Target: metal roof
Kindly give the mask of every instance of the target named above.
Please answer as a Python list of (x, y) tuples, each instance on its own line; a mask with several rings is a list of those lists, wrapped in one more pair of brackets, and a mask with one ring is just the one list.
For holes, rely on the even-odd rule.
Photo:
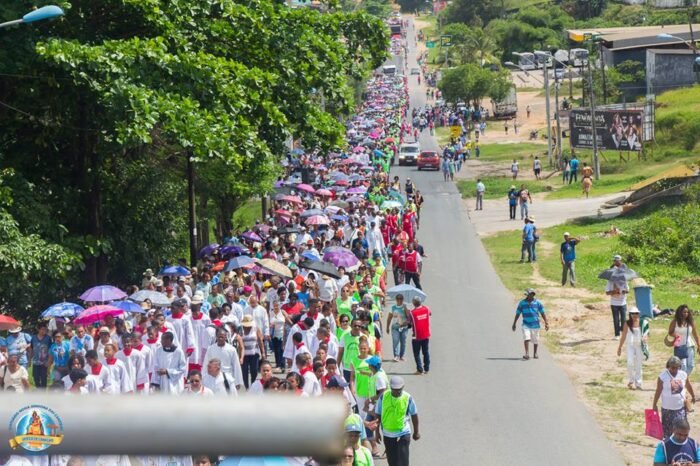
[[(677, 36), (685, 40), (690, 40), (689, 26), (686, 23), (681, 25), (652, 26), (632, 27), (600, 28), (601, 29), (575, 29), (567, 30), (568, 35), (571, 40), (582, 42), (584, 38), (593, 34), (598, 35), (608, 49), (617, 49), (644, 48), (652, 46), (658, 46), (677, 43), (682, 43), (679, 40), (658, 38), (658, 35), (664, 33)], [(700, 37), (700, 24), (694, 24), (693, 28), (696, 38)]]

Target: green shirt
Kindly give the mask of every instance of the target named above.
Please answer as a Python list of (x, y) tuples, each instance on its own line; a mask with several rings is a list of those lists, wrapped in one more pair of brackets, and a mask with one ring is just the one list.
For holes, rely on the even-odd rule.
[(336, 304), (339, 317), (343, 315), (346, 315), (352, 318), (351, 308), (352, 306), (352, 299), (353, 298), (349, 297), (343, 302), (339, 296), (336, 300)]
[(351, 333), (351, 330), (348, 330), (342, 335), (341, 340), (344, 348), (343, 355), (342, 363), (344, 367), (348, 371), (353, 365), (353, 364), (357, 359), (359, 352), (359, 341), (360, 335), (354, 337)]

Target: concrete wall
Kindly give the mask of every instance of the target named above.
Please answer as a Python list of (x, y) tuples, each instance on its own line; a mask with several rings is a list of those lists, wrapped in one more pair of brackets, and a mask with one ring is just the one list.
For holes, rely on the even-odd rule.
[(661, 50), (647, 50), (646, 68), (647, 82), (647, 93), (659, 94), (666, 90), (692, 85), (696, 82), (696, 73), (693, 72), (694, 55), (689, 51), (686, 53), (666, 53)]

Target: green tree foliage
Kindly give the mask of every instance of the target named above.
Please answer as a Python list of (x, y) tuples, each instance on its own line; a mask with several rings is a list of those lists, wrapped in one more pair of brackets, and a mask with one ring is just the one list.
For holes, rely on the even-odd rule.
[(489, 96), (495, 100), (499, 100), (505, 97), (511, 85), (508, 72), (494, 72), (484, 68), (475, 64), (468, 64), (445, 70), (441, 81), (437, 84), (447, 102), (455, 103), (461, 101), (471, 103), (478, 107), (484, 97)]
[(480, 26), (487, 23), (493, 19), (503, 15), (505, 13), (504, 2), (500, 0), (453, 0), (444, 13), (446, 18), (449, 23), (465, 23), (471, 25)]
[[(83, 258), (86, 272), (81, 285), (99, 282), (125, 283), (136, 278), (139, 269), (173, 260), (186, 250), (185, 166), (189, 157), (195, 164), (197, 201), (203, 239), (208, 240), (209, 222), (214, 222), (217, 234), (230, 234), (232, 210), (248, 196), (268, 191), (279, 168), (279, 159), (285, 152), (285, 140), (292, 134), (306, 146), (329, 150), (342, 144), (344, 129), (335, 117), (349, 113), (354, 103), (351, 82), (362, 79), (385, 60), (388, 34), (381, 20), (363, 11), (324, 14), (308, 9), (293, 10), (271, 0), (76, 0), (65, 6), (65, 18), (34, 28), (14, 29), (0, 36), (0, 99), (6, 106), (0, 117), (0, 163), (16, 173), (7, 183), (14, 199), (4, 222), (19, 231), (62, 246)], [(10, 19), (22, 13), (9, 9), (0, 13)]]

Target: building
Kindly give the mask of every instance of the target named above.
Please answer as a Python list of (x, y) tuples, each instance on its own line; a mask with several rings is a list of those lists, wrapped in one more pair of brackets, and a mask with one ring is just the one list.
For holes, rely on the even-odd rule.
[(695, 56), (692, 50), (688, 49), (647, 49), (646, 54), (646, 90), (647, 94), (659, 94), (665, 91), (680, 87), (693, 85), (697, 80), (697, 74), (693, 70), (694, 60)]

